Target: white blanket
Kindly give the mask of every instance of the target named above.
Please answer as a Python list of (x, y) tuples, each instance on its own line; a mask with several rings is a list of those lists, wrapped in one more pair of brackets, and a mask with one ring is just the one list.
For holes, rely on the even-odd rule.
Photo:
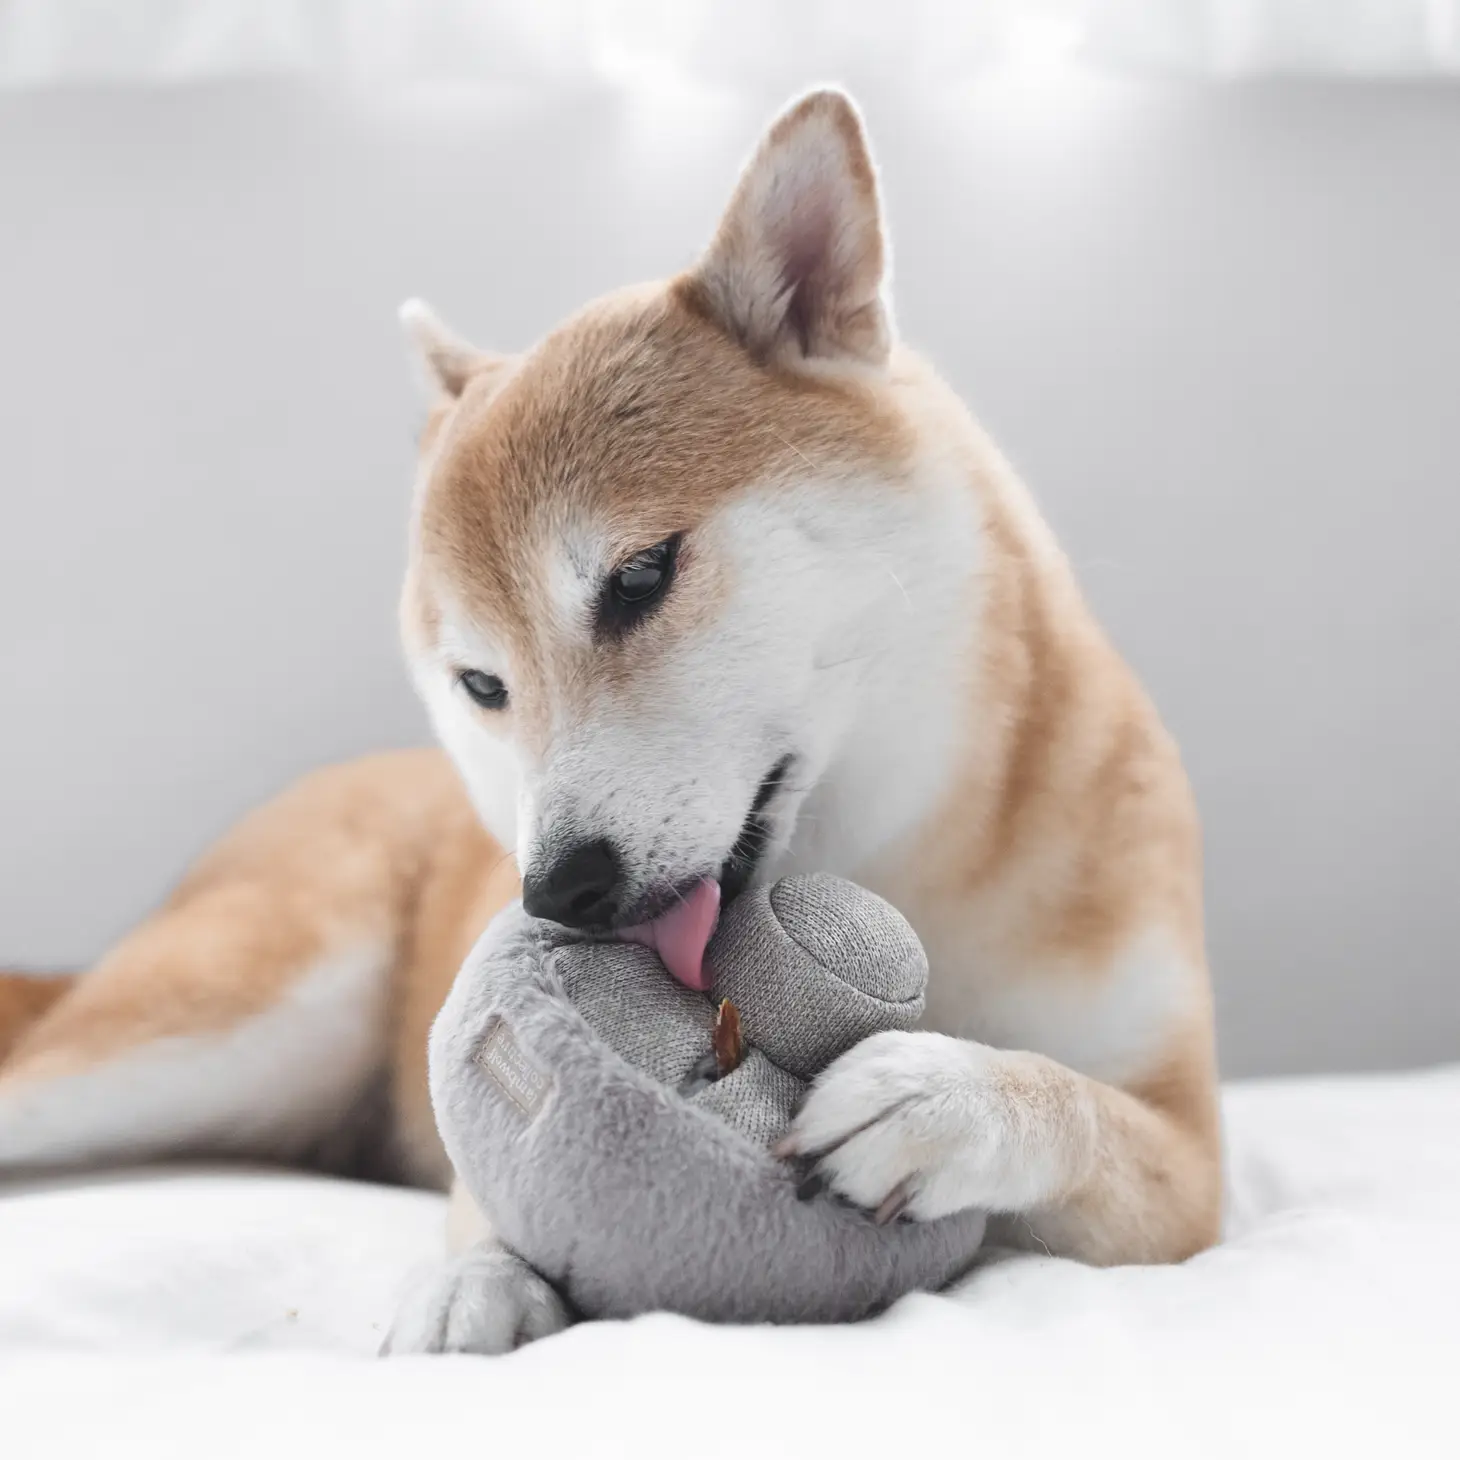
[(372, 1358), (403, 1282), (437, 1247), (443, 1214), (440, 1197), (270, 1172), (183, 1168), (0, 1189), (0, 1454), (11, 1460), (79, 1456), (291, 1457), (628, 1455), (693, 1460), (714, 1455), (1089, 1455), (1460, 1455), (1460, 1067), (1424, 1074), (1235, 1085), (1225, 1096), (1232, 1191), (1227, 1242), (1179, 1268), (1095, 1271), (1043, 1256), (998, 1258), (949, 1295), (909, 1297), (876, 1321), (839, 1329), (715, 1329), (661, 1314), (626, 1324), (587, 1324), (502, 1360)]

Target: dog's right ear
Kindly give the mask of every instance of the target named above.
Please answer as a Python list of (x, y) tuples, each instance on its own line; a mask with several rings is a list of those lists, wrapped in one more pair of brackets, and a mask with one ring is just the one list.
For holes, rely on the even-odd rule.
[(885, 364), (893, 337), (887, 297), (888, 249), (875, 171), (859, 113), (849, 97), (836, 89), (823, 89), (804, 96), (773, 124), (746, 168), (708, 251), (684, 282), (690, 300), (714, 317), (757, 358), (792, 367), (842, 361), (877, 367)]
[(433, 400), (454, 399), (460, 396), (468, 382), (479, 375), (504, 371), (511, 362), (505, 357), (479, 350), (453, 333), (424, 301), (412, 298), (400, 307), (399, 317), (407, 338), (414, 367), (424, 389)]

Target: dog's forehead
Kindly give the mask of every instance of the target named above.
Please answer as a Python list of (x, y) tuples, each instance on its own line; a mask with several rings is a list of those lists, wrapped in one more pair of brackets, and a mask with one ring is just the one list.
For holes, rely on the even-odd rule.
[(420, 509), (420, 541), (468, 610), (514, 634), (529, 632), (548, 600), (575, 603), (614, 562), (675, 533), (690, 532), (719, 506), (750, 488), (773, 490), (811, 475), (836, 473), (887, 452), (892, 434), (874, 393), (845, 384), (792, 377), (760, 367), (731, 338), (695, 312), (672, 286), (617, 294), (590, 307), (544, 340), (498, 389), (464, 397), (435, 457)]

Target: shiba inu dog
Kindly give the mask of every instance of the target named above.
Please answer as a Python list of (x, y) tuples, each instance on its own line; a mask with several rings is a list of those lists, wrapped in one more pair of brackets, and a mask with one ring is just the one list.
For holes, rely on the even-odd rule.
[[(818, 868), (851, 876), (895, 902), (921, 934), (932, 964), (927, 1030), (876, 1036), (845, 1055), (814, 1086), (784, 1144), (848, 1201), (921, 1220), (973, 1205), (998, 1213), (1005, 1239), (1096, 1263), (1176, 1261), (1219, 1235), (1221, 1164), (1197, 820), (1178, 754), (1150, 703), (1091, 617), (1065, 560), (1023, 486), (949, 389), (896, 339), (887, 295), (888, 250), (873, 167), (857, 111), (840, 92), (817, 91), (791, 106), (759, 144), (700, 263), (680, 277), (594, 302), (520, 358), (487, 354), (455, 338), (420, 304), (402, 312), (433, 398), (422, 440), (401, 623), (412, 674), (447, 751), (386, 755), (317, 773), (247, 819), (191, 872), (169, 901), (81, 978), (65, 984), (0, 979), (0, 1170), (188, 1152), (248, 1152), (446, 1186), (452, 1177), (432, 1124), (425, 1079), (426, 1031), (464, 954), (495, 912), (521, 893), (531, 912), (606, 934), (635, 928), (680, 979), (695, 985), (717, 905), (753, 880)], [(501, 1349), (563, 1321), (554, 1297), (459, 1206), (458, 1255), (406, 1306), (391, 1347)]]

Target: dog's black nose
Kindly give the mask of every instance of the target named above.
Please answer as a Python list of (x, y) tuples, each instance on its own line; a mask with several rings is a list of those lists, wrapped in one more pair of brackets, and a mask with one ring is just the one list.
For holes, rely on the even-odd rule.
[(596, 927), (609, 924), (618, 910), (622, 865), (611, 841), (601, 838), (577, 845), (558, 858), (540, 874), (529, 875), (523, 882), (523, 903), (528, 914), (574, 928)]

